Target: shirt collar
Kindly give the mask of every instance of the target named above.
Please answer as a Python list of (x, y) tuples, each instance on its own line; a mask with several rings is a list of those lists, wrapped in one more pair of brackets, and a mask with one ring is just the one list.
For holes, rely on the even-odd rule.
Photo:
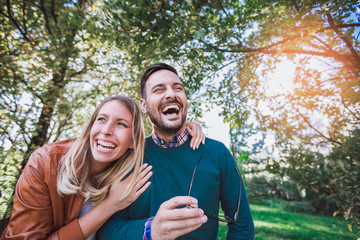
[(185, 143), (189, 136), (188, 132), (186, 129), (178, 135), (171, 138), (169, 145), (165, 140), (161, 138), (154, 132), (152, 134), (152, 138), (156, 145), (157, 145), (163, 148), (175, 148), (180, 146)]

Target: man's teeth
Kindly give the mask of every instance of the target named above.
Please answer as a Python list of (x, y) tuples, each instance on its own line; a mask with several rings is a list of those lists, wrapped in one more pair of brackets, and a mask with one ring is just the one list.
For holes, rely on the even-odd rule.
[(104, 147), (113, 148), (115, 148), (115, 145), (111, 144), (112, 143), (101, 141), (103, 140), (98, 140), (98, 144)]
[(176, 105), (167, 105), (169, 106), (165, 106), (165, 109), (164, 107), (163, 112), (165, 112), (169, 110), (170, 109), (174, 109), (178, 111), (179, 109), (180, 108)]

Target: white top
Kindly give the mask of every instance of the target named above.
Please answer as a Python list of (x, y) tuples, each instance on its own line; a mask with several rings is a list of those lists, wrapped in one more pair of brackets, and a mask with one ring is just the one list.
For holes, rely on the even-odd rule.
[[(86, 197), (83, 204), (81, 211), (79, 215), (79, 219), (81, 217), (91, 210), (91, 209), (95, 206), (91, 205), (90, 197)], [(90, 236), (90, 237), (86, 239), (88, 240), (95, 240), (95, 238), (96, 232)]]

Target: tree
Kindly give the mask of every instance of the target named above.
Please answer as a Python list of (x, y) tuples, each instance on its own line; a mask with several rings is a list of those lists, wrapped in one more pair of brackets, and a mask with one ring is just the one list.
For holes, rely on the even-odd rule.
[(327, 157), (319, 153), (309, 151), (308, 149), (291, 149), (288, 158), (284, 161), (280, 163), (276, 162), (271, 162), (267, 167), (268, 170), (276, 175), (289, 177), (305, 192), (307, 200), (312, 202), (317, 211), (325, 214), (332, 215), (342, 214), (345, 218), (351, 222), (350, 227), (354, 230), (359, 233), (360, 228), (359, 224), (360, 220), (359, 210), (360, 182), (360, 151), (359, 147), (360, 141), (360, 129), (355, 129), (342, 145), (333, 148)]
[[(2, 170), (6, 160), (18, 165), (18, 175), (31, 152), (48, 141), (57, 139), (61, 136), (74, 136), (73, 130), (87, 113), (85, 106), (92, 106), (102, 94), (126, 92), (131, 96), (137, 96), (138, 82), (134, 79), (151, 63), (157, 61), (169, 61), (181, 68), (181, 74), (190, 98), (190, 108), (195, 116), (200, 114), (199, 105), (203, 101), (210, 109), (213, 103), (222, 106), (224, 119), (232, 124), (236, 138), (233, 143), (240, 139), (239, 133), (273, 132), (276, 136), (275, 141), (287, 157), (291, 146), (301, 145), (311, 150), (317, 150), (321, 145), (328, 150), (333, 146), (342, 146), (352, 130), (359, 126), (359, 73), (360, 65), (358, 33), (359, 22), (357, 11), (358, 2), (354, 0), (335, 1), (285, 0), (270, 1), (248, 0), (188, 1), (148, 0), (126, 1), (108, 0), (104, 2), (90, 1), (34, 1), (2, 0), (0, 10), (1, 29), (0, 34), (1, 127), (0, 138), (2, 142), (1, 148)], [(270, 76), (280, 62), (286, 60), (293, 61), (297, 67), (291, 88), (284, 92), (272, 92), (267, 88)], [(313, 67), (322, 62), (323, 68)], [(234, 152), (238, 151), (238, 146), (233, 146)]]
[(126, 92), (130, 95), (136, 96), (136, 89), (133, 82), (127, 81), (133, 72), (126, 62), (127, 57), (121, 50), (112, 46), (107, 41), (107, 35), (101, 32), (101, 4), (94, 1), (46, 1), (42, 0), (30, 1), (5, 0), (1, 2), (0, 15), (1, 27), (0, 34), (0, 85), (1, 89), (0, 98), (0, 134), (1, 144), (0, 163), (1, 177), (0, 181), (2, 200), (0, 207), (2, 219), (1, 228), (5, 227), (12, 210), (11, 206), (13, 190), (18, 177), (21, 173), (30, 155), (34, 150), (50, 141), (54, 141), (66, 137), (74, 137), (79, 125), (83, 123), (99, 99), (107, 95)]
[[(359, 28), (358, 1), (352, 0), (337, 1), (319, 0), (276, 0), (264, 1), (254, 0), (184, 1), (146, 1), (140, 0), (135, 3), (131, 1), (106, 1), (107, 10), (110, 17), (108, 23), (114, 28), (121, 29), (122, 35), (130, 36), (126, 43), (128, 51), (134, 56), (134, 64), (140, 68), (156, 61), (169, 61), (181, 67), (182, 77), (189, 92), (205, 103), (210, 109), (213, 103), (220, 105), (223, 110), (222, 114), (226, 121), (230, 122), (235, 133), (250, 133), (245, 128), (274, 134), (276, 145), (281, 149), (281, 157), (289, 169), (293, 169), (305, 159), (312, 159), (313, 164), (303, 171), (308, 175), (320, 168), (326, 170), (322, 167), (326, 156), (333, 147), (341, 147), (354, 129), (359, 128), (360, 118), (360, 83)], [(282, 61), (291, 61), (297, 66), (289, 88), (282, 91), (273, 91), (268, 84), (271, 76)], [(303, 148), (298, 156), (291, 154), (291, 150), (300, 149), (299, 145)], [(308, 157), (315, 152), (323, 157)], [(324, 179), (317, 179), (324, 185), (329, 183)], [(325, 189), (324, 197), (329, 195), (329, 189)], [(232, 143), (239, 142), (234, 138)]]
[[(302, 143), (314, 145), (324, 143), (342, 144), (344, 134), (359, 122), (359, 97), (358, 93), (360, 62), (356, 30), (360, 25), (356, 12), (357, 2), (353, 0), (341, 1), (296, 1), (292, 0), (272, 1), (259, 1), (255, 0), (241, 1), (232, 0), (220, 1), (138, 1), (134, 3), (130, 1), (106, 1), (112, 26), (122, 30), (122, 34), (129, 36), (128, 49), (134, 56), (135, 65), (140, 66), (145, 65), (150, 61), (169, 60), (182, 67), (183, 78), (192, 93), (198, 91), (201, 85), (206, 87), (206, 101), (219, 104), (223, 107), (223, 115), (230, 121), (235, 121), (240, 124), (245, 124), (250, 109), (254, 117), (258, 119), (261, 129), (273, 129), (277, 135), (277, 142), (282, 145), (297, 142), (300, 137)], [(264, 87), (269, 74), (273, 71), (277, 63), (285, 59), (293, 60), (297, 65), (296, 73), (291, 91), (270, 95)], [(317, 61), (324, 62), (328, 68), (320, 69), (309, 67)], [(225, 71), (219, 84), (214, 84), (214, 76), (220, 74), (220, 69)], [(326, 118), (326, 126), (317, 126), (317, 117)]]
[(351, 220), (352, 224), (356, 232), (360, 233), (360, 147), (360, 129), (355, 129), (352, 133), (345, 141), (345, 142), (342, 146), (338, 146), (334, 148), (329, 156), (329, 165), (331, 170), (331, 174), (329, 188), (334, 195), (334, 197), (337, 201), (341, 213), (344, 214), (345, 218)]

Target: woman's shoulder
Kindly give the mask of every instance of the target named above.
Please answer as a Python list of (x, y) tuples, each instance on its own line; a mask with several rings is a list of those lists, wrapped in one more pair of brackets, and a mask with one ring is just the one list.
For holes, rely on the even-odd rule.
[(58, 164), (62, 156), (66, 154), (74, 139), (68, 139), (64, 140), (47, 144), (34, 151), (30, 157), (28, 164), (29, 165), (34, 168), (41, 170), (42, 169), (43, 171), (50, 170), (50, 172), (57, 171)]
[(35, 151), (46, 152), (49, 154), (57, 154), (67, 152), (67, 151), (71, 145), (71, 143), (75, 140), (74, 138), (70, 138), (70, 139), (63, 140), (47, 144)]

